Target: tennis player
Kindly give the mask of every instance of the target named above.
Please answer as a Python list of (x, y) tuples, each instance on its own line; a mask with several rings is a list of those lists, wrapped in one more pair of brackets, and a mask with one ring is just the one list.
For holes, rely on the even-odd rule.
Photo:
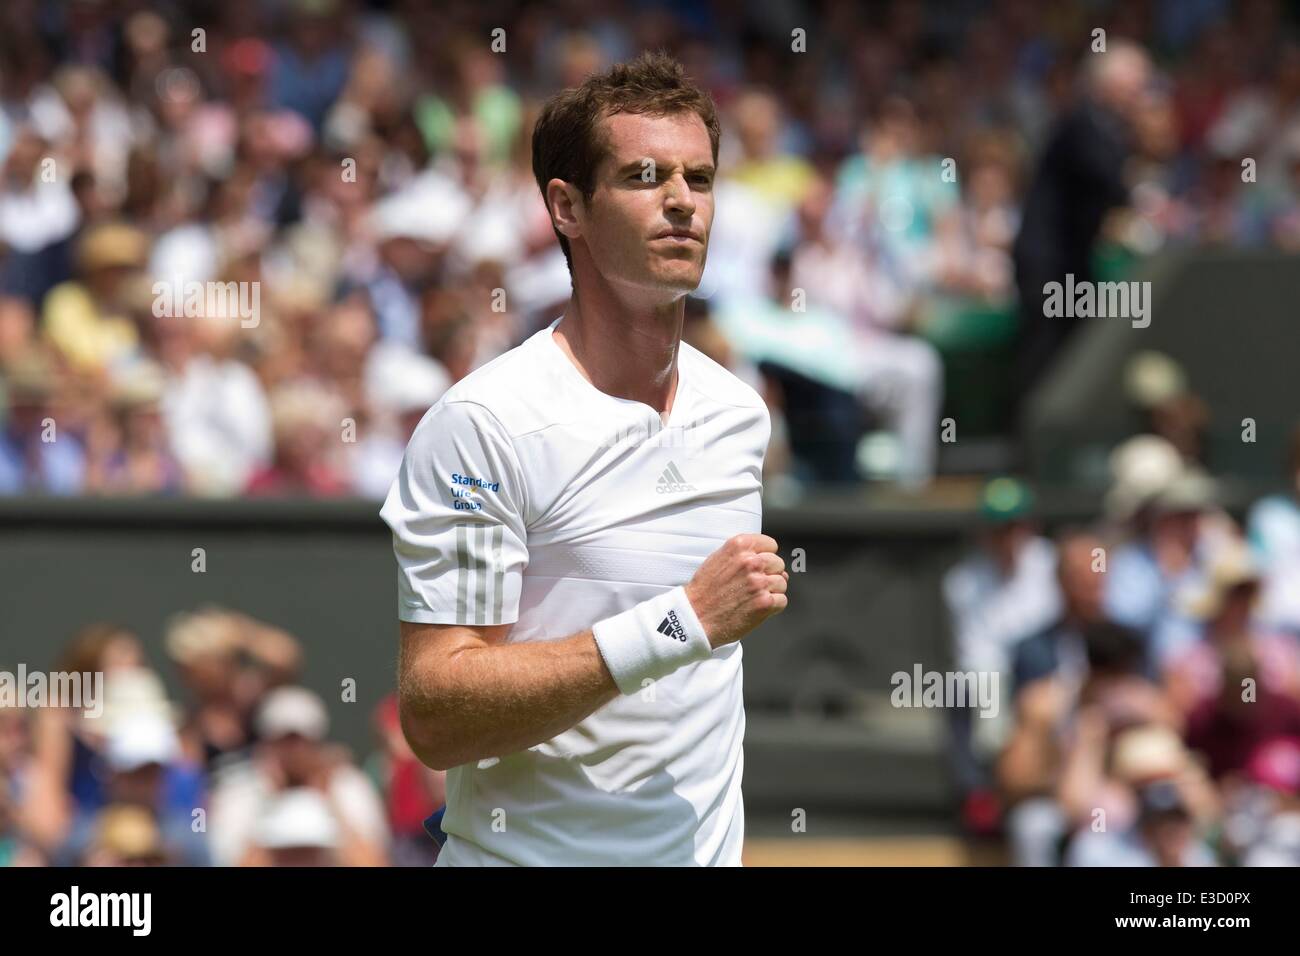
[(559, 319), (457, 383), (429, 410), (414, 433), (381, 513), (393, 532), (399, 570), (400, 710), (404, 733), (424, 764), (448, 771), (444, 845), (437, 865), (740, 865), (744, 829), (741, 637), (786, 606), (787, 575), (773, 539), (761, 533), (761, 470), (771, 428), (759, 394), (681, 339), (685, 296), (701, 281), (711, 224), (719, 129), (713, 103), (666, 54), (645, 54), (551, 98), (534, 128), (533, 167), (572, 272), (573, 296)]

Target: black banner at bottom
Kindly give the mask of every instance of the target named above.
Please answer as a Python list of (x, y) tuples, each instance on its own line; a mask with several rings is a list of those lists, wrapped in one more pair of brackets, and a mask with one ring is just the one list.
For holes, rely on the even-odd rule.
[(716, 924), (720, 934), (766, 933), (778, 922), (783, 932), (842, 932), (873, 940), (884, 934), (927, 944), (951, 940), (992, 942), (1023, 933), (1058, 940), (1100, 935), (1157, 940), (1172, 932), (1180, 941), (1194, 935), (1227, 943), (1248, 933), (1295, 930), (1295, 871), (1244, 869), (1149, 869), (1061, 870), (880, 868), (862, 869), (739, 869), (716, 872), (638, 868), (539, 872), (495, 870), (149, 869), (0, 869), (0, 922), (7, 941), (77, 934), (80, 942), (130, 943), (139, 938), (188, 943), (259, 942), (278, 939), (299, 943), (378, 939), (402, 931), (431, 936), (489, 929), (494, 936), (568, 924), (586, 936), (608, 925), (615, 939), (663, 930), (665, 923), (686, 919), (704, 935)]

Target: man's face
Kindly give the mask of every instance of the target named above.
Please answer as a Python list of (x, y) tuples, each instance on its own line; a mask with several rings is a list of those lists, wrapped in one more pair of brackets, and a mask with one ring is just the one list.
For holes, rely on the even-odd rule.
[(669, 301), (697, 288), (703, 272), (714, 209), (713, 198), (714, 165), (710, 137), (702, 119), (691, 111), (662, 116), (618, 113), (605, 119), (604, 127), (608, 150), (596, 172), (593, 196), (573, 209), (577, 234), (568, 236), (571, 241), (580, 236), (600, 273), (610, 282), (634, 291), (666, 293)]
[(1194, 510), (1180, 510), (1156, 516), (1154, 524), (1155, 536), (1164, 538), (1172, 543), (1176, 543), (1183, 549), (1189, 552), (1196, 547), (1200, 523), (1200, 513)]
[(148, 763), (134, 769), (117, 771), (110, 779), (110, 792), (115, 801), (149, 807), (156, 807), (161, 793), (164, 780), (164, 769), (159, 763)]
[(268, 741), (268, 747), (274, 759), (278, 760), (290, 786), (308, 785), (319, 766), (318, 757), (318, 746), (316, 742), (298, 733), (289, 733)]

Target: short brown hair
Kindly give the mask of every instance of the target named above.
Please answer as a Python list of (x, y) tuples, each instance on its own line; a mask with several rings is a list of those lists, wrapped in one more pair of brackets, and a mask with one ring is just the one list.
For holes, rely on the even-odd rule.
[[(681, 64), (667, 53), (647, 51), (628, 63), (615, 64), (606, 71), (589, 75), (580, 86), (559, 92), (546, 102), (533, 130), (531, 166), (544, 199), (548, 181), (557, 178), (576, 186), (587, 201), (593, 196), (595, 172), (608, 147), (600, 132), (599, 121), (616, 113), (663, 115), (692, 110), (702, 119), (710, 137), (714, 163), (717, 163), (720, 128), (712, 97), (689, 80)], [(572, 261), (568, 240), (555, 230), (571, 272)]]

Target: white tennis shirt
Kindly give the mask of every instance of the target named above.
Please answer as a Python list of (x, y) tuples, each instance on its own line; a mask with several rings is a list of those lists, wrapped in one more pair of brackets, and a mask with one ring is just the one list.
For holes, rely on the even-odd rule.
[[(587, 381), (551, 336), (558, 320), (457, 383), (427, 412), (415, 431), (380, 515), (393, 530), (398, 573), (399, 619), (412, 623), (513, 624), (507, 643), (562, 639), (689, 580), (704, 559), (735, 534), (761, 531), (761, 469), (770, 433), (769, 414), (757, 392), (687, 343), (679, 346), (677, 391), (667, 423), (649, 405), (604, 394)], [(744, 716), (740, 643), (732, 643), (632, 694), (618, 697), (564, 733), (529, 749), (449, 769), (441, 865), (740, 865), (744, 825), (742, 794)]]

